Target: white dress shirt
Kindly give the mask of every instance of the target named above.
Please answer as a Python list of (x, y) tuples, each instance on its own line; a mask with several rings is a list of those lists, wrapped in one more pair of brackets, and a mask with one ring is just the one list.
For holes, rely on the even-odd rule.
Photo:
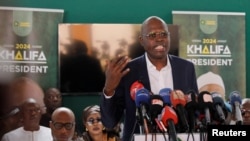
[(1, 141), (52, 141), (53, 139), (51, 133), (51, 129), (47, 127), (41, 126), (40, 125), (40, 129), (36, 131), (27, 131), (23, 129), (25, 128), (21, 127), (20, 127), (7, 133), (2, 137)]
[(168, 65), (164, 66), (159, 72), (156, 68), (151, 62), (148, 57), (146, 52), (145, 57), (146, 55), (146, 59), (148, 74), (150, 83), (151, 91), (154, 94), (159, 94), (159, 91), (164, 88), (169, 88), (173, 90), (173, 83), (172, 70), (169, 59), (167, 59), (167, 64)]

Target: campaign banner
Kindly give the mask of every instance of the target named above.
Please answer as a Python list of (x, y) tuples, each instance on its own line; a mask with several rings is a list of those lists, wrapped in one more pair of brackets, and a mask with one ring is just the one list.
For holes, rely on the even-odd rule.
[(62, 22), (63, 18), (64, 10), (60, 9), (51, 9), (33, 8), (11, 7), (0, 7), (0, 63), (0, 81), (10, 81), (14, 78), (21, 76), (26, 76), (31, 78), (40, 84), (42, 88), (46, 89), (49, 87), (58, 87), (58, 24)]
[(190, 11), (172, 11), (173, 17), (173, 24), (174, 24), (179, 26), (179, 56), (188, 60), (194, 63), (196, 69), (197, 81), (199, 89), (203, 88), (208, 84), (214, 84), (221, 87), (217, 89), (223, 89), (221, 93), (226, 101), (230, 94), (234, 91), (238, 91), (242, 97), (246, 97), (246, 69), (245, 50), (246, 46), (245, 41), (245, 13), (241, 12), (212, 12)]

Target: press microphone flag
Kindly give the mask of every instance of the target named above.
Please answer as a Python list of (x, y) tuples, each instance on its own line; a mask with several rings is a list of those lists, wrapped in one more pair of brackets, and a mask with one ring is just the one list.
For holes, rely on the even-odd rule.
[(230, 101), (231, 106), (232, 105), (236, 121), (236, 125), (242, 125), (243, 123), (242, 114), (240, 108), (241, 103), (242, 105), (242, 99), (240, 93), (238, 91), (234, 91), (232, 92), (231, 92), (229, 97)]

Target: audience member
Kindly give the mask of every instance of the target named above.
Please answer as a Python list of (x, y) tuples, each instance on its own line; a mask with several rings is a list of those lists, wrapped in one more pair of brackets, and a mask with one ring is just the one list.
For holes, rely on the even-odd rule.
[(111, 131), (110, 129), (108, 133), (106, 129), (103, 125), (101, 121), (100, 107), (97, 105), (91, 105), (93, 106), (89, 106), (84, 109), (83, 112), (82, 116), (83, 124), (86, 128), (86, 132), (83, 133), (83, 140), (86, 141), (116, 141), (120, 140), (120, 139), (115, 132), (109, 132)]
[(43, 100), (44, 94), (42, 89), (39, 85), (38, 83), (27, 77), (18, 77), (10, 82), (9, 84), (6, 84), (5, 90), (4, 94), (1, 95), (1, 100), (4, 100), (4, 106), (0, 108), (3, 109), (2, 112), (1, 120), (0, 137), (1, 139), (2, 135), (10, 131), (22, 126), (22, 124), (20, 121), (19, 113), (19, 109), (18, 107), (29, 98), (34, 98), (41, 107), (41, 112), (42, 114), (46, 112), (45, 109), (45, 105)]
[(44, 98), (44, 102), (46, 107), (46, 113), (42, 115), (42, 117), (40, 121), (40, 124), (44, 126), (49, 127), (49, 121), (51, 121), (51, 116), (55, 109), (59, 107), (61, 107), (62, 103), (62, 99), (61, 94), (59, 90), (60, 89), (54, 88), (50, 88), (46, 90), (44, 94), (45, 94)]
[(242, 112), (243, 124), (246, 125), (250, 125), (250, 98), (244, 98), (242, 101), (242, 107), (241, 108)]
[(103, 71), (100, 63), (99, 60), (89, 55), (88, 54), (88, 49), (86, 43), (80, 40), (74, 39), (73, 38), (71, 43), (67, 48), (69, 53), (65, 56), (63, 60), (61, 60), (61, 92), (69, 92), (73, 93), (78, 92), (101, 92), (104, 85), (105, 77), (105, 75)]
[(52, 140), (51, 132), (50, 128), (42, 126), (39, 125), (39, 124), (41, 117), (41, 110), (40, 106), (36, 101), (35, 99), (29, 98), (20, 106), (20, 119), (22, 122), (23, 123), (23, 127), (20, 127), (7, 133), (2, 137), (2, 141), (15, 141), (19, 140), (26, 141), (48, 141)]
[(103, 89), (104, 93), (101, 98), (101, 107), (102, 121), (105, 127), (112, 128), (117, 125), (124, 116), (124, 127), (122, 140), (127, 141), (131, 140), (133, 133), (139, 133), (140, 131), (138, 124), (136, 122), (136, 106), (134, 100), (130, 96), (130, 88), (133, 83), (137, 81), (141, 81), (146, 89), (156, 95), (162, 88), (179, 89), (185, 93), (193, 89), (197, 94), (198, 91), (194, 64), (186, 60), (173, 55), (169, 54), (170, 44), (170, 35), (167, 24), (160, 18), (155, 16), (151, 16), (142, 23), (139, 39), (140, 42), (146, 52), (142, 55), (130, 61), (128, 56), (120, 56), (111, 60), (107, 61), (105, 86)]
[[(75, 123), (75, 116), (72, 110), (66, 107), (58, 107), (52, 114), (52, 119), (50, 122), (51, 133), (53, 137), (53, 141), (72, 141), (73, 137), (74, 137)], [(76, 141), (78, 139), (74, 140)]]

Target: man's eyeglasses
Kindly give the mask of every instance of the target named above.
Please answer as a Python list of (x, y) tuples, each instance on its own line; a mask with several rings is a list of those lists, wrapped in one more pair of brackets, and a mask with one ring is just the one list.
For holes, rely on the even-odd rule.
[(168, 32), (151, 32), (145, 35), (143, 36), (145, 36), (149, 39), (153, 40), (154, 39), (158, 36), (162, 38), (166, 38), (171, 34)]
[(87, 123), (89, 125), (94, 125), (92, 124), (97, 123), (101, 124), (102, 122), (101, 123), (101, 118), (94, 119), (92, 118), (88, 120)]
[(246, 113), (248, 113), (249, 116), (250, 114), (250, 110), (243, 109), (241, 110), (242, 112), (243, 117)]
[(59, 130), (63, 128), (63, 127), (67, 130), (71, 130), (75, 123), (64, 123), (56, 122), (52, 122), (52, 123), (55, 128), (55, 129)]

